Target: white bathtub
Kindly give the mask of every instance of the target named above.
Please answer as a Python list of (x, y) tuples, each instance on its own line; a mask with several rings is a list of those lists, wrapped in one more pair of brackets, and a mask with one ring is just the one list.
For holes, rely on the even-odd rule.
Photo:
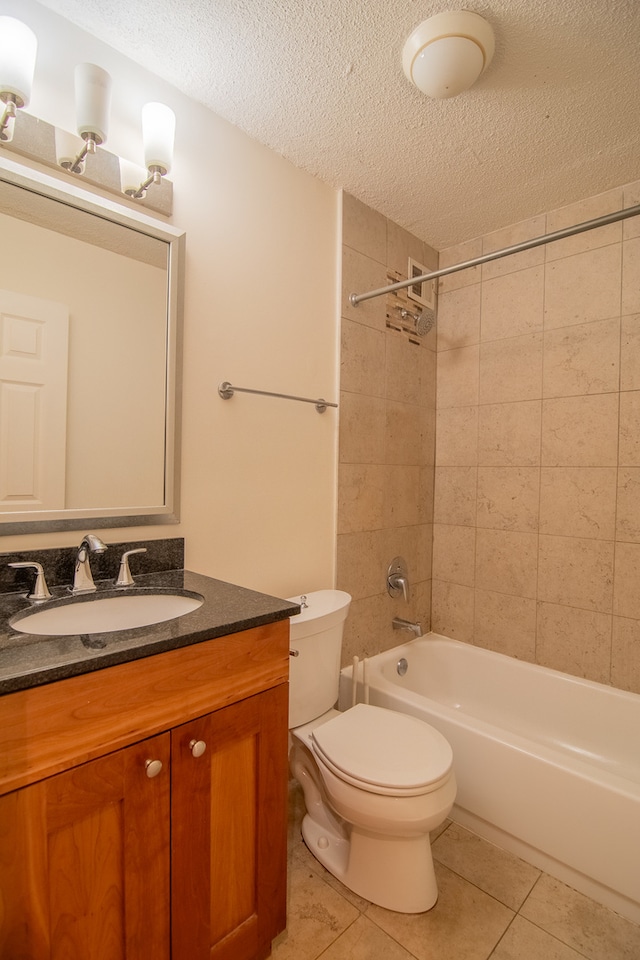
[[(458, 791), (452, 818), (483, 836), (634, 921), (640, 923), (640, 696), (550, 670), (431, 633), (367, 660), (370, 702), (420, 717), (443, 733), (453, 748)], [(351, 667), (342, 671), (340, 704), (343, 709), (351, 705)], [(409, 663), (405, 676), (399, 676), (396, 665), (402, 657)], [(360, 681), (358, 699), (364, 695)]]

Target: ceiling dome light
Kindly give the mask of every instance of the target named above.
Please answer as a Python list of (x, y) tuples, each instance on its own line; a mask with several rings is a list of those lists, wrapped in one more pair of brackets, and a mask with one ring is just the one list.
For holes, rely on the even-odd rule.
[(473, 85), (491, 61), (495, 47), (493, 30), (486, 20), (474, 13), (465, 10), (438, 14), (421, 23), (408, 38), (403, 49), (403, 68), (406, 76), (420, 91), (433, 98), (448, 98), (456, 96)]

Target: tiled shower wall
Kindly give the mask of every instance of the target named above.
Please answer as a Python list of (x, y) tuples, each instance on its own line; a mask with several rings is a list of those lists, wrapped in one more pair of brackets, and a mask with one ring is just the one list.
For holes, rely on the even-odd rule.
[[(343, 662), (349, 663), (354, 654), (367, 657), (411, 638), (409, 633), (392, 630), (393, 616), (421, 622), (425, 633), (430, 627), (431, 569), (435, 414), (435, 330), (414, 344), (406, 334), (386, 327), (387, 300), (382, 297), (351, 307), (348, 294), (364, 292), (387, 285), (387, 271), (406, 275), (409, 256), (433, 270), (437, 265), (437, 252), (384, 217), (345, 193), (343, 200), (343, 272), (337, 570), (337, 586), (354, 597), (343, 643)], [(389, 597), (386, 589), (386, 572), (390, 563), (398, 554), (407, 560), (410, 582), (409, 602)]]
[[(437, 353), (437, 406), (433, 562), (432, 628), (437, 632), (574, 674), (640, 692), (640, 217), (442, 278), (439, 298)], [(536, 218), (441, 253), (441, 267), (640, 202), (640, 182)]]

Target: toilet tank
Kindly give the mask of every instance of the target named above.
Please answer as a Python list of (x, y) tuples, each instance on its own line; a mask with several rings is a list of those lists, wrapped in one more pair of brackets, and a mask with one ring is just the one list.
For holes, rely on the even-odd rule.
[[(299, 615), (290, 618), (290, 648), (298, 654), (290, 656), (289, 697), (289, 728), (297, 727), (318, 717), (333, 707), (338, 698), (342, 639), (344, 625), (352, 597), (344, 591), (327, 589), (308, 593), (306, 597), (306, 605)], [(301, 604), (301, 596), (290, 598), (292, 602)]]

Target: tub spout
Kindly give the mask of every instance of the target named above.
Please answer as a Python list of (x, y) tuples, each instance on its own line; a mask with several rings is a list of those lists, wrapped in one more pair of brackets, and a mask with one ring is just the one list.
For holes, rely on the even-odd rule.
[(423, 635), (421, 625), (419, 622), (412, 622), (399, 617), (393, 617), (392, 624), (393, 628), (398, 630), (405, 629), (410, 630), (416, 637), (420, 637)]

